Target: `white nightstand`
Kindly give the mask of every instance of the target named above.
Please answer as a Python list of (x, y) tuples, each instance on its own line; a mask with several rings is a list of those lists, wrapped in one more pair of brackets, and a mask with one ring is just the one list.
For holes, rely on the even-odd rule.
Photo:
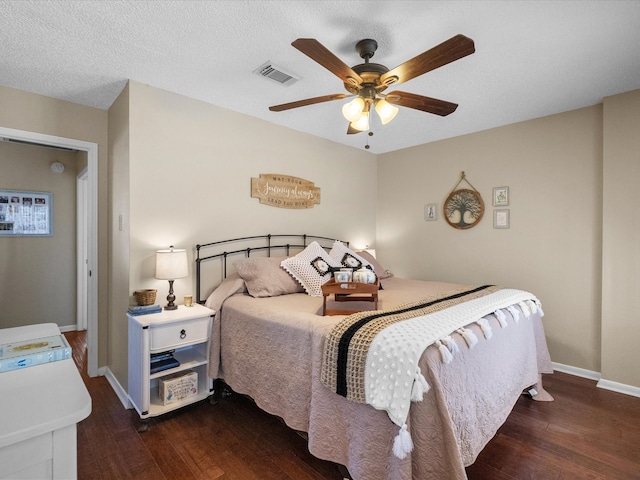
[[(160, 415), (206, 398), (213, 393), (213, 382), (207, 376), (210, 324), (214, 311), (195, 303), (192, 307), (179, 306), (177, 310), (164, 310), (160, 313), (141, 315), (128, 315), (128, 393), (130, 401), (142, 419)], [(161, 380), (180, 373), (185, 374), (189, 371), (197, 372), (197, 394), (165, 405), (159, 394), (159, 387)], [(151, 354), (173, 351), (173, 357), (180, 362), (179, 366), (155, 373), (150, 373)]]

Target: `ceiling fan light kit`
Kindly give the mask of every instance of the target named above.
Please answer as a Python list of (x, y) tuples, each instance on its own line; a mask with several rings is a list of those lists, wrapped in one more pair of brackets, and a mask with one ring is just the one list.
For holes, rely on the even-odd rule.
[[(356, 97), (341, 107), (343, 116), (350, 122), (346, 134), (355, 134), (369, 129), (370, 113), (372, 105), (384, 126), (394, 119), (399, 110), (396, 105), (414, 109), (442, 116), (449, 115), (456, 110), (457, 104), (437, 99), (400, 91), (393, 91), (386, 94), (382, 94), (391, 84), (402, 83), (476, 52), (474, 42), (466, 36), (459, 34), (425, 52), (390, 70), (386, 66), (370, 62), (378, 46), (377, 42), (372, 39), (360, 40), (356, 45), (356, 50), (364, 62), (351, 68), (316, 40), (301, 38), (291, 42), (293, 46), (324, 67), (343, 81), (345, 89)], [(344, 94), (334, 94), (268, 107), (272, 111), (280, 111), (349, 97)]]
[[(348, 121), (352, 123), (352, 127), (360, 131), (364, 131), (359, 126), (364, 124), (363, 116), (369, 118), (369, 113), (371, 109), (371, 103), (375, 103), (375, 110), (380, 118), (382, 124), (385, 125), (395, 118), (399, 109), (391, 104), (383, 98), (377, 98), (372, 101), (358, 96), (343, 106), (342, 111), (343, 115)], [(367, 126), (364, 130), (368, 130), (368, 120)]]

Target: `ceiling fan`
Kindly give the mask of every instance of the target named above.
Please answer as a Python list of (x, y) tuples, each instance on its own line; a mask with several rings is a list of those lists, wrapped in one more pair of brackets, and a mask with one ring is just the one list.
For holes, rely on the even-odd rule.
[(398, 112), (396, 105), (415, 109), (442, 116), (448, 115), (455, 111), (458, 105), (454, 103), (411, 93), (395, 90), (387, 93), (383, 93), (390, 85), (402, 83), (471, 54), (475, 52), (474, 42), (466, 36), (459, 34), (390, 70), (386, 66), (370, 62), (378, 46), (377, 42), (372, 39), (360, 40), (356, 45), (356, 50), (365, 62), (351, 68), (315, 39), (300, 38), (292, 42), (293, 46), (327, 69), (342, 80), (347, 91), (351, 94), (332, 94), (268, 107), (270, 111), (277, 112), (314, 104), (356, 96), (353, 100), (344, 105), (342, 111), (349, 124), (347, 134), (355, 134), (369, 129), (369, 115), (372, 106), (378, 114), (383, 124), (390, 122)]

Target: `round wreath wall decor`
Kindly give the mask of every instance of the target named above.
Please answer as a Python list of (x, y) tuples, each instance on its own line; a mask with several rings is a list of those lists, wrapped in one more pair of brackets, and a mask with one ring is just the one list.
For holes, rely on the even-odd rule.
[[(448, 196), (443, 205), (443, 214), (448, 224), (457, 229), (468, 229), (473, 227), (479, 223), (483, 216), (484, 212), (484, 203), (480, 194), (466, 179), (464, 172), (462, 172), (461, 179)], [(472, 189), (455, 189), (463, 179), (470, 185)]]

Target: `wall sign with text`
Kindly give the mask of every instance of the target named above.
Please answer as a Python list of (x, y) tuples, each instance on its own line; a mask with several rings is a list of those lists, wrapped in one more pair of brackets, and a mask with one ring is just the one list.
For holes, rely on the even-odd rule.
[(259, 178), (251, 178), (251, 197), (259, 199), (260, 203), (280, 208), (299, 209), (313, 208), (314, 205), (319, 204), (321, 199), (320, 188), (315, 186), (313, 182), (296, 177), (279, 174), (260, 174)]

